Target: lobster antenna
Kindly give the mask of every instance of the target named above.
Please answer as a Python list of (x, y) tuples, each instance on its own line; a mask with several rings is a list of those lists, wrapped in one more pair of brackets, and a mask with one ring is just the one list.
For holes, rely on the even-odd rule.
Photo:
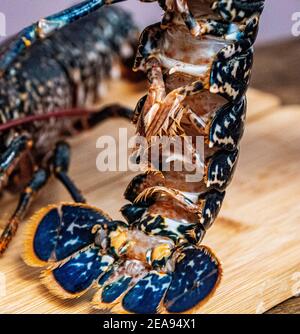
[(9, 121), (3, 124), (0, 124), (0, 132), (3, 131), (7, 131), (13, 128), (26, 124), (32, 123), (36, 121), (46, 121), (52, 118), (57, 119), (62, 118), (81, 117), (88, 116), (95, 112), (95, 111), (84, 109), (64, 109), (66, 110), (56, 111), (40, 115), (32, 115), (17, 119)]

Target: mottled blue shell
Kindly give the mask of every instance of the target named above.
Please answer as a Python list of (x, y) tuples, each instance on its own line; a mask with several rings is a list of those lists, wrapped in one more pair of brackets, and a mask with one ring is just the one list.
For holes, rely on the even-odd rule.
[(220, 60), (214, 61), (212, 66), (210, 80), (210, 90), (212, 93), (216, 93), (224, 97), (230, 101), (238, 101), (242, 98), (245, 93), (247, 89), (249, 84), (251, 71), (253, 63), (253, 48), (251, 48), (242, 53), (238, 53), (237, 51), (240, 45), (238, 43), (237, 45), (233, 44), (232, 57), (226, 60), (221, 58), (223, 54), (221, 49), (220, 54)]
[(239, 150), (238, 149), (231, 151), (226, 151), (224, 150), (217, 153), (213, 156), (209, 162), (207, 173), (207, 179), (206, 183), (208, 187), (221, 191), (225, 190), (231, 181), (235, 170), (239, 154)]
[(244, 132), (245, 119), (246, 115), (246, 97), (243, 97), (240, 101), (228, 103), (217, 112), (211, 123), (209, 127), (209, 147), (217, 147), (221, 149), (233, 150), (237, 147)]
[(168, 312), (177, 313), (184, 312), (191, 309), (210, 296), (216, 287), (221, 277), (220, 266), (216, 259), (212, 257), (211, 253), (204, 247), (200, 248), (194, 247), (188, 247), (182, 251), (182, 258), (179, 259), (176, 265), (171, 284), (165, 295), (164, 303)]
[(101, 250), (97, 247), (91, 247), (86, 250), (78, 253), (69, 260), (52, 271), (52, 274), (55, 281), (65, 292), (72, 294), (80, 294), (90, 287), (96, 280), (99, 276), (105, 272), (114, 261), (114, 259), (107, 255), (101, 256), (99, 252)]
[(252, 1), (246, 0), (217, 0), (213, 2), (213, 7), (215, 11), (219, 14), (227, 21), (241, 21), (252, 16), (254, 14), (259, 14), (263, 11), (265, 0), (250, 0)]
[(169, 287), (171, 280), (171, 276), (167, 274), (159, 274), (155, 272), (150, 272), (147, 276), (140, 280), (123, 298), (122, 305), (127, 311), (135, 313), (150, 314), (156, 313), (166, 291)]
[[(39, 259), (43, 261), (54, 260), (59, 261), (64, 259), (81, 249), (93, 243), (95, 236), (92, 232), (94, 226), (99, 225), (108, 224), (110, 221), (108, 217), (95, 209), (88, 208), (83, 205), (69, 204), (71, 205), (65, 204), (60, 207), (54, 208), (41, 217), (41, 220), (34, 234), (34, 255)], [(46, 239), (48, 243), (44, 243)]]

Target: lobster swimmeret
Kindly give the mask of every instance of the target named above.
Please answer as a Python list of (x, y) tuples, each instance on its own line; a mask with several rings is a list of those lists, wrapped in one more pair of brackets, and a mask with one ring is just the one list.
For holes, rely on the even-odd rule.
[[(82, 295), (92, 286), (98, 289), (93, 301), (94, 305), (102, 309), (110, 309), (115, 312), (152, 313), (160, 312), (176, 313), (197, 311), (197, 307), (212, 296), (220, 281), (222, 273), (220, 262), (210, 249), (201, 244), (206, 231), (212, 224), (220, 209), (226, 188), (231, 180), (237, 161), (239, 142), (243, 133), (246, 107), (245, 93), (249, 83), (253, 53), (252, 46), (256, 38), (259, 18), (265, 1), (225, 0), (167, 0), (159, 2), (165, 12), (162, 23), (152, 25), (145, 30), (141, 37), (134, 69), (145, 71), (148, 75), (150, 87), (148, 94), (139, 101), (133, 117), (138, 133), (144, 136), (151, 146), (151, 137), (156, 136), (204, 137), (205, 149), (203, 154), (199, 156), (192, 141), (191, 149), (195, 162), (204, 166), (204, 176), (200, 182), (186, 182), (187, 171), (178, 172), (154, 168), (150, 161), (146, 172), (134, 178), (125, 192), (125, 198), (131, 202), (121, 209), (126, 222), (113, 220), (100, 210), (85, 204), (66, 204), (50, 206), (41, 210), (30, 220), (25, 248), (25, 261), (31, 266), (49, 266), (42, 274), (43, 282), (57, 295), (64, 298), (74, 298)], [(184, 155), (177, 155), (173, 161), (185, 159)]]

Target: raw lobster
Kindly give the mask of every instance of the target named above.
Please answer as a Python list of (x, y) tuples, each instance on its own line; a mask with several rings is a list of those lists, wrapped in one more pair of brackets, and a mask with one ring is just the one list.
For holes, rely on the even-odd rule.
[[(149, 80), (149, 92), (137, 104), (133, 119), (137, 126), (137, 133), (146, 139), (148, 146), (143, 149), (138, 144), (135, 153), (135, 158), (146, 166), (146, 171), (133, 179), (125, 192), (125, 198), (131, 202), (121, 209), (126, 222), (113, 220), (100, 210), (85, 204), (68, 204), (54, 205), (43, 209), (30, 220), (25, 247), (25, 261), (32, 266), (49, 266), (42, 274), (42, 280), (51, 291), (60, 297), (71, 298), (80, 296), (93, 286), (98, 288), (93, 300), (93, 306), (115, 312), (150, 313), (166, 313), (197, 312), (199, 305), (209, 299), (219, 284), (222, 274), (220, 262), (210, 249), (202, 245), (203, 237), (220, 210), (226, 188), (230, 182), (238, 159), (239, 143), (243, 133), (246, 108), (245, 94), (249, 83), (253, 57), (253, 46), (257, 33), (259, 18), (265, 1), (225, 0), (166, 0), (159, 2), (165, 12), (163, 21), (146, 28), (141, 37), (134, 68), (146, 72)], [(203, 168), (203, 178), (195, 182), (187, 182), (187, 177), (191, 176), (188, 169), (177, 171), (173, 168), (164, 171), (164, 162), (171, 162), (171, 168), (177, 161), (184, 162), (186, 157), (171, 150), (172, 157), (163, 155), (163, 144), (159, 144), (159, 163), (142, 159), (143, 151), (153, 151), (152, 138), (161, 136), (185, 138), (193, 137), (188, 147), (193, 163)], [(204, 137), (204, 153), (199, 152), (194, 145), (198, 136)]]

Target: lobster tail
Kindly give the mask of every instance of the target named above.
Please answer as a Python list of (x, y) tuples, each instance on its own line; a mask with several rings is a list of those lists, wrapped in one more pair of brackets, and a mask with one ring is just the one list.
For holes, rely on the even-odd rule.
[(150, 249), (143, 250), (139, 253), (133, 250), (141, 245), (135, 239), (144, 239), (142, 233), (128, 229), (126, 224), (112, 220), (101, 211), (84, 204), (63, 204), (58, 206), (53, 205), (43, 209), (33, 216), (28, 226), (24, 257), (26, 263), (32, 266), (39, 266), (48, 267), (41, 274), (43, 283), (56, 295), (62, 298), (78, 298), (92, 287), (98, 288), (93, 300), (94, 307), (110, 309), (114, 312), (131, 313), (178, 313), (189, 311), (195, 306), (204, 301), (212, 295), (221, 277), (221, 270), (219, 261), (208, 248), (195, 246), (191, 244), (173, 248), (163, 238), (158, 244), (155, 238), (149, 244), (157, 243)]

